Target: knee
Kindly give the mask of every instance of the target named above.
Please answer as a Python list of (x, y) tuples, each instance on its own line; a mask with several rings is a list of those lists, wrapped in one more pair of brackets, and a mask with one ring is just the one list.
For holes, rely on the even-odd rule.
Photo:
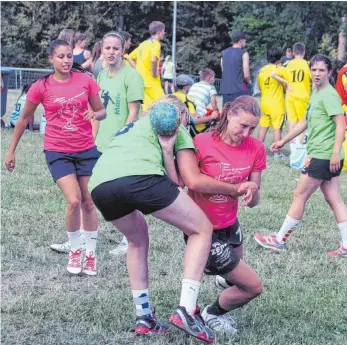
[(75, 197), (67, 200), (66, 205), (67, 210), (73, 213), (79, 211), (81, 203), (81, 201), (79, 197)]
[(192, 231), (192, 234), (198, 235), (210, 238), (212, 237), (213, 229), (213, 227), (210, 221), (209, 221), (206, 216), (206, 219), (202, 219), (199, 225), (195, 227)]
[(307, 198), (306, 194), (300, 191), (296, 190), (295, 190), (293, 194), (293, 199), (296, 201), (304, 201), (304, 203), (307, 199)]
[(250, 294), (251, 294), (251, 298), (254, 298), (258, 296), (263, 293), (264, 289), (263, 285), (259, 277), (258, 278), (256, 281), (254, 281), (252, 285), (247, 289)]
[(89, 213), (93, 212), (95, 208), (95, 206), (93, 201), (91, 197), (90, 197), (88, 198), (87, 198), (83, 200), (82, 199), (81, 205), (83, 209), (84, 212)]

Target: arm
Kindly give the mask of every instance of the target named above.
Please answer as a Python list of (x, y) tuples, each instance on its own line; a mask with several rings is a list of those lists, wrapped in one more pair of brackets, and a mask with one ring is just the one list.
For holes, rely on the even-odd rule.
[(99, 128), (100, 124), (100, 122), (96, 120), (95, 120), (93, 121), (92, 122), (92, 134), (95, 141)]
[(89, 98), (89, 103), (90, 107), (88, 107), (88, 109), (84, 114), (84, 120), (98, 120), (98, 121), (102, 120), (106, 118), (106, 111), (101, 100), (99, 95), (98, 94), (94, 96)]
[(260, 194), (261, 176), (262, 172), (251, 172), (250, 176), (249, 177), (249, 181), (252, 182), (257, 183), (255, 184), (259, 187), (258, 188), (254, 194), (251, 201), (249, 202), (247, 206), (251, 208), (252, 208), (259, 204), (260, 198)]
[(211, 105), (213, 110), (219, 112), (218, 106), (217, 103), (217, 99), (216, 95), (212, 95), (214, 96), (211, 96)]
[[(245, 190), (242, 185), (247, 185), (247, 183), (237, 184), (231, 184), (215, 180), (215, 179), (201, 173), (198, 164), (195, 154), (192, 149), (184, 149), (177, 152), (177, 158), (179, 171), (185, 184), (188, 188), (193, 191), (197, 191), (208, 194), (222, 194), (229, 195), (233, 197), (237, 197), (245, 194)], [(253, 188), (257, 189), (256, 185), (252, 183), (249, 188), (253, 187)]]
[(174, 135), (170, 136), (164, 136), (158, 135), (158, 140), (161, 146), (163, 157), (163, 161), (164, 167), (166, 171), (167, 176), (174, 182), (179, 185), (179, 180), (174, 157), (174, 146), (176, 141), (179, 128), (178, 127)]
[(340, 169), (340, 153), (342, 146), (343, 141), (344, 143), (345, 137), (345, 132), (346, 128), (344, 116), (342, 115), (337, 115), (332, 117), (336, 125), (335, 140), (333, 151), (333, 153), (330, 162), (330, 171), (334, 173)]
[(151, 73), (154, 78), (157, 78), (158, 76), (158, 58), (156, 56), (152, 56), (151, 59)]
[(28, 124), (33, 118), (38, 105), (35, 104), (27, 100), (25, 103), (23, 111), (16, 124), (7, 154), (5, 158), (5, 165), (7, 169), (11, 172), (15, 169), (15, 151), (18, 144)]
[(129, 114), (127, 119), (126, 124), (130, 123), (131, 122), (135, 121), (138, 119), (139, 111), (141, 104), (141, 102), (140, 101), (137, 101), (133, 102), (129, 102), (128, 105)]
[(222, 73), (223, 71), (223, 59), (221, 57), (220, 63)]
[(88, 69), (90, 68), (92, 63), (91, 52), (87, 50), (85, 50), (84, 53), (84, 57), (86, 61), (81, 65), (84, 69)]
[(285, 144), (293, 139), (302, 133), (307, 129), (307, 123), (305, 118), (303, 118), (286, 136), (279, 141), (272, 144), (270, 149), (272, 150), (270, 151), (276, 151), (280, 148), (284, 146)]
[(272, 76), (272, 78), (285, 85), (287, 90), (287, 91), (292, 92), (292, 90), (290, 86), (289, 82), (279, 76), (275, 73), (273, 73)]
[(247, 84), (251, 82), (250, 77), (249, 60), (249, 56), (248, 52), (245, 52), (242, 57), (243, 64), (243, 68), (244, 80)]

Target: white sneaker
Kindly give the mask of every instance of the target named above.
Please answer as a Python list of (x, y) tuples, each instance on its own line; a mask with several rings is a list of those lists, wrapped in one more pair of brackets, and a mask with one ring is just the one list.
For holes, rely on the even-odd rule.
[(215, 286), (220, 289), (223, 290), (224, 290), (232, 286), (234, 285), (230, 285), (229, 282), (228, 282), (222, 277), (218, 275), (215, 278)]
[(221, 315), (217, 315), (209, 314), (206, 310), (211, 306), (207, 305), (209, 306), (206, 306), (201, 315), (206, 325), (207, 326), (211, 329), (216, 332), (227, 333), (231, 335), (236, 336), (238, 332), (236, 328), (236, 321), (228, 314)]
[(109, 250), (109, 254), (116, 256), (123, 255), (127, 253), (128, 246), (128, 242), (127, 242), (121, 241), (118, 246), (114, 249), (110, 251)]
[[(65, 242), (60, 244), (54, 244), (50, 245), (50, 248), (54, 251), (58, 252), (59, 253), (69, 253), (71, 248), (69, 240)], [(86, 245), (85, 241), (81, 241), (81, 247), (82, 251), (85, 251), (86, 247)]]
[(69, 240), (65, 242), (60, 244), (51, 244), (50, 247), (53, 251), (55, 251), (59, 253), (69, 253), (71, 248)]
[(74, 251), (75, 252), (70, 251), (69, 254), (69, 258), (67, 267), (67, 271), (72, 274), (77, 274), (81, 273), (82, 269), (82, 250), (79, 248)]
[(284, 160), (288, 159), (288, 156), (284, 154), (281, 152), (275, 152), (273, 155), (274, 158), (276, 159), (280, 159)]

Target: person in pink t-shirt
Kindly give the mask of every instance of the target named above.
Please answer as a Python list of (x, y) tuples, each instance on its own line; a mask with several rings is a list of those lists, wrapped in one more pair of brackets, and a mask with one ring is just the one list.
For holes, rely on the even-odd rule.
[[(263, 287), (260, 279), (256, 272), (243, 261), (242, 232), (237, 219), (238, 203), (238, 196), (218, 193), (211, 193), (211, 189), (207, 192), (203, 185), (192, 182), (194, 174), (198, 172), (222, 182), (230, 183), (241, 191), (243, 186), (247, 182), (252, 191), (243, 191), (237, 195), (242, 196), (244, 206), (253, 207), (258, 204), (260, 197), (259, 191), (260, 187), (262, 170), (266, 169), (266, 150), (264, 144), (251, 136), (260, 119), (260, 110), (257, 102), (252, 96), (242, 96), (224, 105), (220, 122), (214, 131), (200, 134), (193, 139), (197, 151), (195, 155), (191, 150), (182, 150), (178, 156), (179, 170), (182, 179), (188, 187), (188, 193), (197, 204), (205, 213), (213, 226), (212, 242), (209, 256), (204, 274), (216, 276), (216, 285), (225, 289), (214, 303), (205, 307), (202, 316), (207, 326), (217, 332), (225, 332), (233, 335), (237, 333), (235, 322), (227, 312), (240, 307), (262, 293)], [(167, 171), (168, 177), (175, 178), (175, 172)]]
[[(73, 61), (72, 48), (67, 41), (58, 39), (51, 42), (49, 53), (49, 60), (54, 69), (53, 73), (40, 79), (32, 85), (28, 93), (23, 111), (16, 125), (5, 161), (6, 168), (12, 172), (15, 167), (15, 150), (26, 127), (39, 104), (43, 105), (47, 122), (44, 139), (44, 151), (48, 167), (53, 178), (62, 192), (66, 202), (65, 218), (68, 238), (71, 244), (67, 269), (72, 274), (83, 272), (89, 275), (96, 275), (96, 264), (95, 253), (97, 234), (97, 217), (95, 208), (87, 187), (94, 166), (100, 154), (96, 148), (93, 137), (91, 121), (104, 119), (106, 115), (104, 107), (99, 96), (99, 87), (94, 79), (87, 75), (73, 70)], [(82, 252), (80, 246), (80, 216), (81, 212), (85, 230), (86, 250), (84, 261), (82, 267)]]

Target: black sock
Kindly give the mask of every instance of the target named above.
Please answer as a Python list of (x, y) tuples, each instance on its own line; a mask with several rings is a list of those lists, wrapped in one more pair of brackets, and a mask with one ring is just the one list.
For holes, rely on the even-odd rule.
[(222, 308), (219, 303), (219, 297), (207, 310), (207, 311), (209, 314), (218, 315), (222, 315), (228, 312), (228, 311)]

